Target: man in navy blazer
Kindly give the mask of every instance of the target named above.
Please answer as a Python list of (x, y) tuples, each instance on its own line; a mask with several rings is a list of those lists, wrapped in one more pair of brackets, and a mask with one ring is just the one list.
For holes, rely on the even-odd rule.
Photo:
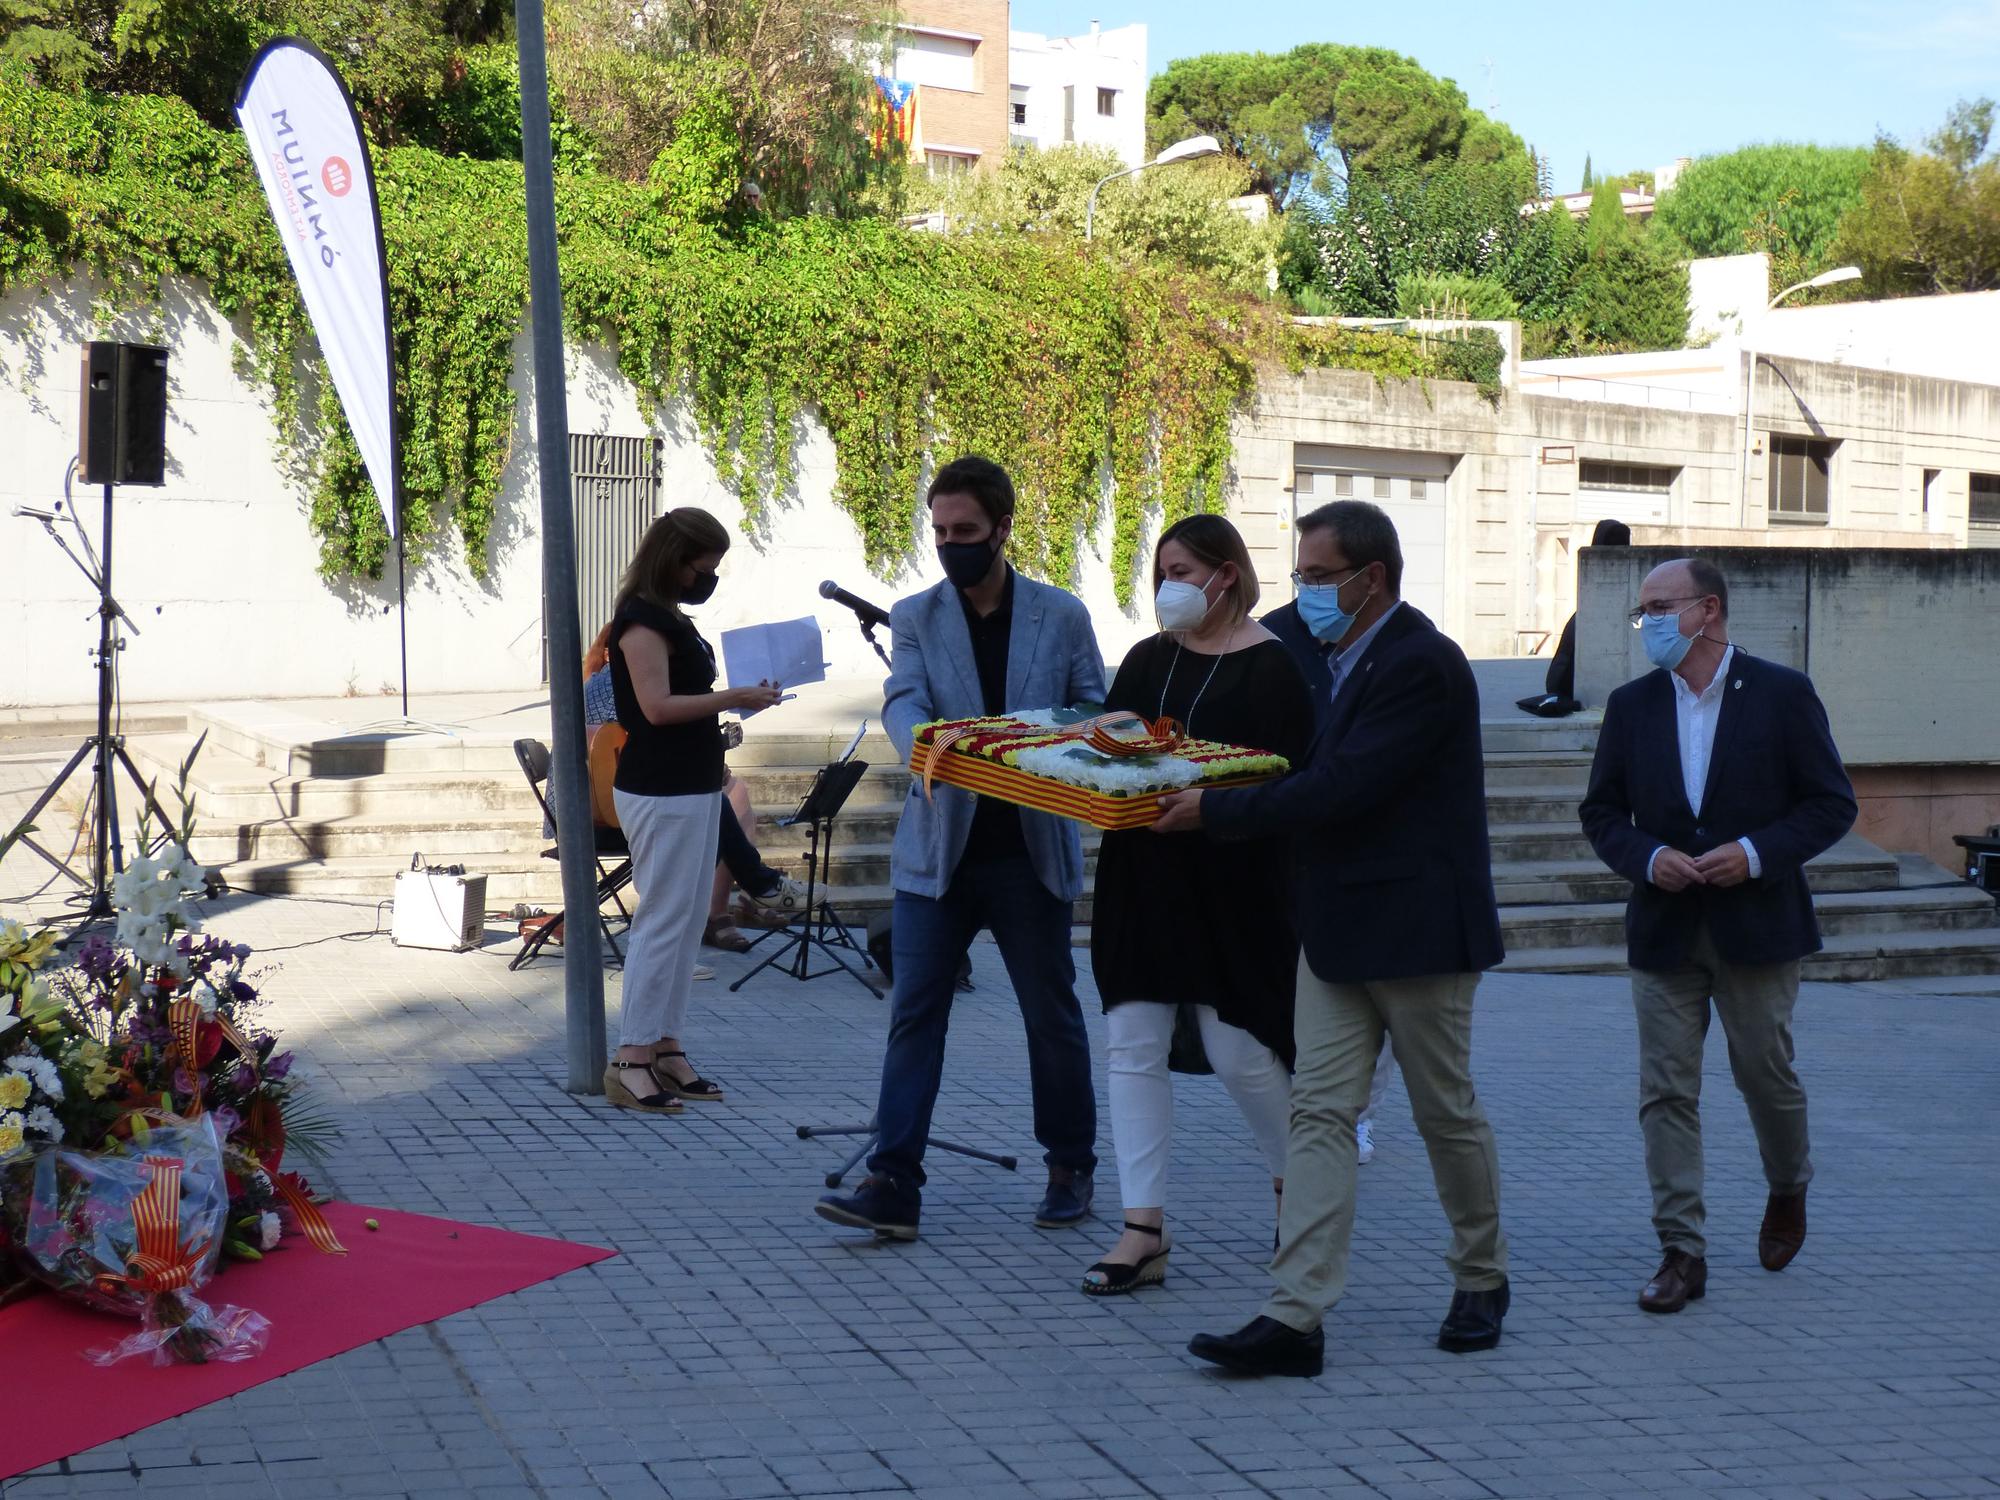
[(1638, 1299), (1647, 1312), (1672, 1313), (1705, 1293), (1707, 1273), (1699, 1103), (1703, 1047), (1712, 1008), (1723, 1024), (1734, 1079), (1748, 1106), (1770, 1191), (1759, 1238), (1760, 1262), (1781, 1271), (1805, 1241), (1805, 1192), (1811, 1176), (1806, 1097), (1794, 1070), (1790, 1022), (1798, 991), (1800, 959), (1822, 945), (1803, 866), (1849, 831), (1858, 810), (1822, 705), (1807, 676), (1740, 651), (1728, 639), (1728, 585), (1720, 570), (1701, 558), (1664, 563), (1649, 574), (1631, 616), (1657, 669), (1613, 691), (1607, 704), (1580, 822), (1600, 859), (1633, 884), (1626, 920), (1640, 1050), (1640, 1119), (1663, 1262)]
[(1158, 826), (1165, 833), (1204, 825), (1219, 837), (1292, 834), (1295, 922), (1303, 941), (1295, 1025), (1298, 1054), (1274, 1290), (1261, 1315), (1233, 1335), (1197, 1335), (1189, 1352), (1232, 1369), (1256, 1374), (1317, 1375), (1323, 1364), (1322, 1316), (1344, 1293), (1356, 1187), (1356, 1128), (1386, 1028), (1405, 1079), (1453, 1238), (1447, 1258), (1457, 1288), (1437, 1342), (1454, 1353), (1495, 1346), (1508, 1305), (1505, 1239), (1500, 1226), (1497, 1153), (1470, 1071), (1472, 1001), (1481, 973), (1503, 957), (1488, 841), (1477, 687), (1462, 651), (1399, 596), (1403, 559), (1393, 524), (1382, 510), (1363, 501), (1335, 501), (1300, 518), (1296, 581), (1300, 619), (1335, 650), (1327, 662), (1332, 709), (1304, 767), (1281, 781), (1242, 789), (1176, 794)]
[[(1082, 892), (1083, 857), (1076, 823), (938, 783), (929, 795), (911, 784), (892, 849), (891, 1020), (867, 1178), (854, 1193), (820, 1198), (816, 1211), (831, 1221), (904, 1241), (917, 1238), (923, 1156), (941, 1079), (949, 1014), (962, 961), (979, 930), (992, 930), (1026, 1024), (1035, 1130), (1049, 1170), (1048, 1186), (1034, 1222), (1045, 1228), (1078, 1226), (1090, 1212), (1095, 1161), (1095, 1101), (1087, 1034), (1074, 984), (1071, 931), (1074, 902)], [(1105, 694), (1102, 659), (1086, 608), (1075, 596), (1017, 575), (1004, 558), (1016, 497), (1005, 470), (983, 458), (965, 456), (940, 468), (927, 497), (945, 581), (892, 607), (892, 672), (885, 685), (884, 728), (906, 762), (918, 726), (926, 722), (1102, 702)]]

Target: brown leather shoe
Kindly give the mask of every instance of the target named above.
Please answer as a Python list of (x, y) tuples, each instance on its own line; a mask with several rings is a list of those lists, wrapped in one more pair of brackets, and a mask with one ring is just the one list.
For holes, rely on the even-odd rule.
[(1770, 1194), (1759, 1234), (1758, 1249), (1760, 1262), (1767, 1271), (1780, 1271), (1790, 1263), (1802, 1247), (1807, 1234), (1806, 1189), (1802, 1189), (1789, 1195)]
[(1705, 1296), (1707, 1270), (1705, 1260), (1678, 1250), (1668, 1250), (1659, 1268), (1639, 1295), (1638, 1304), (1646, 1312), (1664, 1314), (1680, 1311), (1689, 1301)]

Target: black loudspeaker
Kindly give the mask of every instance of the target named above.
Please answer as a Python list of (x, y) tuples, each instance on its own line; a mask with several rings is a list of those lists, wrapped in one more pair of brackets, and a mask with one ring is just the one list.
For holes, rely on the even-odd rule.
[(165, 480), (165, 430), (168, 350), (158, 346), (93, 342), (82, 346), (79, 440), (80, 479), (87, 484), (158, 486)]

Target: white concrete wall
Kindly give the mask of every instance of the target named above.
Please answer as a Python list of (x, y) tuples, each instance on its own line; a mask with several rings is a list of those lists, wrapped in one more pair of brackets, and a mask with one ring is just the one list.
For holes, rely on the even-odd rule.
[[(1703, 550), (1730, 582), (1730, 640), (1759, 656), (1812, 674), (1845, 760), (1854, 765), (2000, 764), (2000, 654), (1984, 647), (2000, 630), (2000, 553), (1960, 550), (1784, 548)], [(1589, 549), (1583, 560), (1577, 667), (1578, 698), (1599, 705), (1615, 686), (1652, 670), (1626, 618), (1647, 572), (1682, 550), (1636, 546), (1629, 549)]]
[[(1139, 165), (1145, 158), (1145, 120), (1147, 81), (1147, 27), (1142, 23), (1066, 37), (1054, 37), (1020, 31), (1010, 32), (1009, 87), (1027, 90), (1027, 124), (1010, 126), (1012, 134), (1046, 148), (1064, 144), (1066, 140), (1110, 147), (1128, 167)], [(1097, 114), (1097, 89), (1110, 88), (1119, 91), (1113, 117)], [(1066, 138), (1064, 127), (1064, 87), (1074, 87), (1073, 132)]]
[[(155, 340), (171, 346), (168, 486), (118, 491), (114, 589), (141, 629), (121, 660), (129, 700), (382, 694), (399, 683), (393, 570), (381, 584), (326, 584), (316, 575), (317, 543), (308, 531), (306, 491), (285, 471), (268, 405), (234, 370), (241, 344), (194, 286), (172, 282), (164, 306), (93, 324), (93, 288), (76, 282), (50, 291), (14, 290), (0, 298), (0, 557), (8, 561), (0, 598), (0, 705), (82, 704), (96, 695), (87, 649), (95, 642), (94, 593), (31, 520), (6, 514), (21, 503), (46, 508), (62, 497), (62, 476), (76, 448), (77, 345), (91, 337)], [(525, 333), (514, 346), (519, 411), (496, 516), (489, 580), (472, 579), (455, 536), (409, 578), (409, 650), (413, 712), (426, 692), (534, 688), (541, 682), (541, 555), (530, 358)], [(885, 605), (942, 577), (924, 531), (909, 563), (886, 581), (869, 576), (855, 524), (833, 503), (834, 451), (824, 427), (808, 419), (799, 446), (796, 494), (775, 504), (762, 536), (741, 539), (724, 566), (723, 585), (700, 619), (711, 638), (736, 625), (815, 614), (824, 624), (832, 675), (868, 675), (881, 669), (848, 612), (816, 596), (823, 578)], [(706, 507), (741, 537), (742, 506), (724, 489), (686, 411), (677, 404), (650, 421), (606, 350), (571, 351), (568, 398), (571, 431), (661, 436), (665, 441), (663, 503)], [(1113, 662), (1149, 627), (1116, 605), (1108, 563), (1108, 517), (1087, 550), (1080, 587)], [(93, 536), (99, 523), (97, 498), (79, 494)]]

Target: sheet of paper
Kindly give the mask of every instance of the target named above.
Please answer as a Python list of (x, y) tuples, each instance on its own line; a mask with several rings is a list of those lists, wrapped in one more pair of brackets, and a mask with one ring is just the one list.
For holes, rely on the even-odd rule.
[(731, 687), (755, 686), (761, 682), (772, 682), (790, 690), (800, 684), (825, 681), (825, 662), (821, 627), (816, 617), (808, 616), (788, 621), (742, 627), (720, 633), (727, 680)]

